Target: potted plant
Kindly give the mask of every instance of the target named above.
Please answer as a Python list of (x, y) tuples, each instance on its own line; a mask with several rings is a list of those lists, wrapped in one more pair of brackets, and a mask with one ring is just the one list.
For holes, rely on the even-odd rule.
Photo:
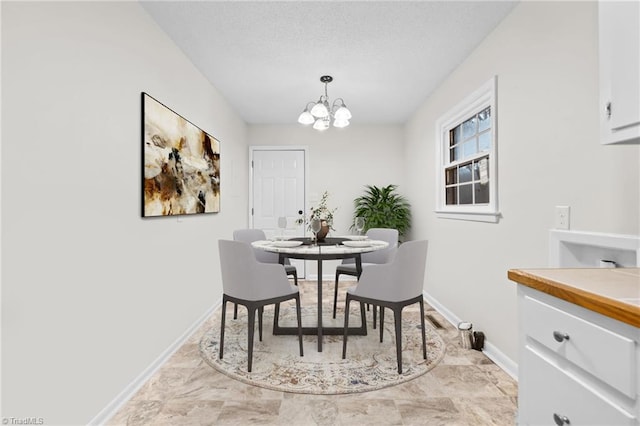
[(337, 208), (330, 209), (327, 205), (329, 195), (328, 191), (324, 191), (318, 204), (317, 207), (311, 207), (307, 223), (308, 223), (308, 230), (312, 232), (311, 225), (313, 220), (319, 220), (321, 224), (321, 230), (316, 235), (317, 241), (323, 241), (330, 229), (333, 230), (333, 224), (334, 214)]
[[(411, 220), (410, 203), (401, 195), (396, 192), (397, 185), (392, 184), (381, 188), (371, 185), (366, 185), (365, 194), (355, 199), (354, 204), (355, 208), (353, 217), (355, 222), (355, 218), (360, 217), (364, 217), (365, 221), (363, 232), (371, 228), (390, 228), (397, 229), (401, 238), (407, 232), (411, 224)], [(351, 229), (355, 228), (352, 224)]]

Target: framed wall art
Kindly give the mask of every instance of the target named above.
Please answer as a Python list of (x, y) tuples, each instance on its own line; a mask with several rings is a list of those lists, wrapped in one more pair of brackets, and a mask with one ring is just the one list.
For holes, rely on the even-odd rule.
[(218, 140), (193, 124), (146, 93), (141, 92), (142, 112), (142, 217), (164, 216), (215, 213), (220, 211), (220, 144)]

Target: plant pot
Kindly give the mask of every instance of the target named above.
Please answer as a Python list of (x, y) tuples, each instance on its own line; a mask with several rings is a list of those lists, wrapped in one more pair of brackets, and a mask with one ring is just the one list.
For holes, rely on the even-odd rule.
[(330, 228), (325, 220), (321, 220), (321, 229), (316, 235), (317, 241), (320, 242), (324, 242), (327, 235), (330, 229)]

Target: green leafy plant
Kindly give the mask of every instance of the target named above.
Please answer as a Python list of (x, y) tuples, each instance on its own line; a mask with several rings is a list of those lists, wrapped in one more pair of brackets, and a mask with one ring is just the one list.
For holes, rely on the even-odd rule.
[[(392, 184), (381, 188), (374, 186), (366, 185), (365, 194), (355, 199), (354, 202), (355, 209), (353, 217), (355, 222), (355, 217), (365, 217), (365, 222), (364, 231), (373, 228), (390, 228), (397, 229), (401, 237), (409, 230), (411, 223), (411, 218), (410, 203), (401, 195), (396, 192), (397, 185)], [(355, 229), (353, 224), (350, 229)]]

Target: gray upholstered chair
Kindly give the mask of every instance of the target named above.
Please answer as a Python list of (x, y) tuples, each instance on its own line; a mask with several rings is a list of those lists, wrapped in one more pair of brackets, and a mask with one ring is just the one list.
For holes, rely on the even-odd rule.
[(300, 356), (303, 356), (303, 352), (300, 299), (298, 287), (291, 285), (281, 265), (258, 262), (253, 255), (252, 247), (248, 243), (228, 240), (219, 240), (220, 261), (223, 286), (223, 290), (219, 358), (223, 358), (226, 311), (227, 302), (232, 302), (246, 307), (248, 312), (248, 372), (251, 372), (256, 311), (258, 311), (259, 333), (259, 339), (262, 340), (262, 317), (264, 306), (278, 303), (295, 298)]
[[(361, 254), (362, 269), (366, 268), (368, 265), (386, 263), (391, 260), (394, 256), (398, 246), (398, 230), (394, 229), (380, 228), (371, 228), (366, 233), (367, 239), (386, 241), (389, 245), (384, 249), (378, 250), (368, 253)], [(339, 277), (341, 275), (358, 276), (354, 259), (350, 258), (348, 259), (343, 259), (342, 263), (336, 267), (334, 291), (333, 314), (333, 318), (336, 318), (336, 313)], [(376, 311), (374, 306), (374, 329), (376, 326)]]
[(425, 333), (423, 291), (427, 248), (429, 243), (425, 240), (406, 242), (400, 245), (393, 260), (385, 264), (371, 265), (364, 269), (356, 286), (348, 289), (346, 295), (343, 346), (342, 358), (345, 359), (347, 346), (347, 332), (349, 313), (349, 305), (352, 300), (360, 302), (360, 310), (364, 309), (364, 302), (380, 307), (380, 342), (383, 342), (383, 333), (384, 309), (388, 308), (393, 311), (394, 317), (398, 373), (402, 374), (402, 339), (401, 332), (403, 307), (419, 302), (421, 319), (423, 359), (426, 359), (426, 338)]
[[(266, 240), (266, 236), (263, 230), (259, 229), (238, 229), (233, 232), (233, 239), (236, 241), (240, 241), (250, 243), (261, 240)], [(266, 263), (279, 263), (279, 257), (277, 253), (269, 252), (258, 249), (253, 249), (254, 255), (259, 262)], [(284, 267), (287, 275), (293, 276), (295, 285), (298, 286), (297, 274), (297, 270), (295, 266), (291, 265), (289, 260), (287, 257)], [(234, 307), (234, 319), (237, 319), (237, 304)]]

